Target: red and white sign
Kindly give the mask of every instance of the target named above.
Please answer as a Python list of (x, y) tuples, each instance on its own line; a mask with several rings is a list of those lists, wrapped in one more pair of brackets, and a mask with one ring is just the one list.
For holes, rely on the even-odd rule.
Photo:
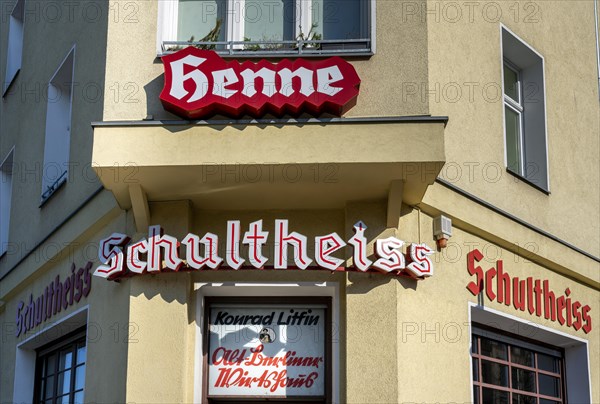
[(255, 63), (248, 61), (241, 63), (235, 60), (228, 62), (212, 51), (188, 47), (180, 51), (162, 57), (165, 70), (164, 87), (160, 95), (161, 102), (166, 110), (187, 119), (203, 119), (219, 114), (237, 118), (247, 115), (254, 117), (261, 117), (268, 113), (278, 116), (286, 114), (297, 116), (305, 112), (316, 116), (326, 113), (340, 116), (355, 105), (359, 93), (360, 79), (352, 65), (339, 57), (334, 57), (317, 61), (302, 59), (289, 60), (285, 59), (275, 64), (264, 60)]
[[(343, 265), (345, 260), (333, 255), (342, 253), (344, 247), (351, 246), (355, 270), (366, 272), (371, 270), (394, 275), (403, 275), (415, 278), (425, 278), (433, 275), (433, 263), (430, 257), (435, 252), (425, 244), (409, 244), (406, 253), (401, 252), (405, 242), (394, 237), (376, 240), (374, 261), (367, 256), (367, 248), (368, 242), (365, 233), (367, 227), (361, 220), (354, 225), (354, 235), (346, 242), (335, 232), (322, 236), (317, 236), (310, 243), (306, 236), (294, 231), (290, 231), (288, 220), (276, 219), (274, 225), (274, 230), (272, 240), (270, 232), (263, 230), (263, 220), (250, 223), (244, 233), (239, 220), (228, 220), (226, 235), (224, 254), (219, 253), (219, 237), (215, 234), (208, 232), (201, 238), (197, 235), (190, 233), (180, 241), (174, 237), (164, 234), (161, 226), (150, 226), (148, 237), (132, 243), (127, 235), (115, 233), (99, 243), (99, 259), (102, 264), (98, 266), (94, 275), (112, 280), (120, 277), (167, 271), (214, 269), (226, 267), (236, 270), (244, 268), (264, 269), (269, 260), (264, 254), (268, 242), (273, 248), (273, 269), (288, 269), (289, 261), (294, 261), (293, 267), (303, 270), (313, 267), (334, 271), (344, 271)], [(248, 254), (247, 259), (241, 255), (242, 246), (247, 246)], [(180, 246), (185, 246), (185, 255), (180, 252)], [(309, 249), (315, 252), (309, 255)]]
[(590, 314), (591, 309), (589, 305), (584, 305), (572, 296), (570, 288), (565, 289), (563, 296), (561, 292), (550, 289), (549, 280), (534, 279), (530, 276), (523, 280), (516, 276), (512, 277), (504, 269), (502, 260), (496, 260), (495, 265), (484, 271), (479, 264), (485, 257), (477, 248), (467, 254), (467, 268), (469, 275), (476, 278), (467, 285), (469, 292), (475, 296), (484, 293), (491, 302), (496, 301), (507, 306), (513, 306), (515, 310), (528, 311), (530, 315), (534, 315), (572, 328), (578, 332), (581, 328), (586, 334), (592, 331), (592, 318)]
[(208, 375), (208, 397), (308, 397), (324, 397), (326, 392), (325, 308), (313, 305), (273, 306), (266, 305), (254, 306), (246, 304), (242, 306), (228, 305), (211, 306), (209, 324)]

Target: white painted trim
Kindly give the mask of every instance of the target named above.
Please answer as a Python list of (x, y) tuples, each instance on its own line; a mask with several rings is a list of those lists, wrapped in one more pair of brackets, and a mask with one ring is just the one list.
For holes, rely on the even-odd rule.
[(470, 354), (469, 363), (469, 376), (470, 380), (469, 382), (471, 399), (470, 402), (475, 404), (475, 398), (473, 392), (473, 388), (472, 388), (474, 380), (473, 379), (473, 362), (471, 354), (473, 341), (471, 329), (472, 320), (471, 317), (472, 305), (476, 306), (476, 304), (472, 302), (468, 302), (468, 315), (469, 337), (469, 356)]
[[(15, 146), (13, 146), (10, 150), (6, 155), (6, 156), (2, 161), (2, 163), (0, 163), (0, 167), (4, 166), (6, 162), (12, 153), (14, 160), (14, 156)], [(14, 162), (13, 163), (14, 165)]]
[[(73, 59), (75, 58), (75, 54), (76, 44), (74, 44), (67, 53), (65, 57), (62, 60), (59, 66), (55, 71), (51, 78), (50, 77), (49, 83), (53, 82), (56, 76), (60, 71), (67, 60), (73, 51)], [(73, 65), (72, 76), (73, 78), (74, 71), (74, 67)], [(74, 66), (74, 61), (73, 64)]]
[[(76, 58), (76, 44), (74, 44), (67, 53), (54, 73), (48, 82), (48, 94), (50, 94), (50, 88), (58, 84), (62, 86), (66, 83), (55, 83), (57, 76), (63, 69), (67, 61), (71, 58), (72, 64), (70, 74), (70, 80), (67, 82), (70, 86), (70, 96), (69, 101), (67, 122), (60, 123), (66, 123), (68, 130), (68, 134), (66, 134), (66, 144), (62, 145), (66, 150), (66, 158), (64, 170), (66, 174), (62, 180), (56, 184), (52, 192), (46, 195), (46, 186), (53, 185), (46, 182), (46, 166), (48, 159), (47, 155), (49, 148), (48, 138), (49, 134), (57, 133), (54, 129), (48, 129), (57, 121), (54, 116), (49, 113), (53, 101), (49, 95), (46, 105), (46, 125), (45, 134), (44, 161), (41, 192), (41, 201), (42, 205), (46, 201), (53, 195), (55, 191), (59, 189), (61, 184), (67, 181), (69, 171), (70, 153), (70, 142), (72, 134), (72, 119), (74, 88), (74, 81)], [(63, 164), (63, 161), (55, 161), (52, 163)], [(56, 137), (52, 140), (56, 141)]]
[[(588, 340), (566, 333), (562, 331), (553, 329), (537, 323), (520, 318), (516, 316), (483, 306), (469, 300), (468, 305), (469, 333), (472, 335), (472, 312), (474, 309), (479, 310), (488, 315), (497, 316), (518, 324), (526, 325), (563, 338), (564, 339), (572, 341), (581, 347), (583, 345), (586, 351), (587, 369), (587, 383), (589, 387), (588, 396), (591, 401), (592, 395), (592, 388), (590, 366), (589, 344)], [(568, 366), (569, 358), (569, 348), (565, 348), (565, 366), (567, 374), (575, 366)], [(470, 381), (472, 386), (473, 383), (472, 360), (471, 365)], [(469, 352), (471, 352), (472, 337), (471, 335), (470, 339)], [(567, 385), (567, 398), (569, 398), (569, 389)], [(472, 395), (471, 402), (474, 399)]]
[(178, 0), (160, 0), (158, 3), (157, 39), (156, 50), (158, 55), (163, 53), (162, 44), (165, 41), (172, 41), (176, 40), (177, 36), (178, 7)]
[(371, 2), (371, 10), (370, 20), (371, 27), (370, 25), (371, 43), (371, 52), (376, 55), (376, 0), (370, 0)]
[[(543, 60), (544, 59), (542, 55), (538, 52), (535, 49), (519, 36), (516, 34), (506, 26), (504, 24), (500, 23), (500, 28), (502, 33), (502, 29), (506, 30), (509, 33), (515, 38), (528, 48), (539, 57)], [(502, 36), (499, 38), (502, 39)]]
[[(24, 4), (25, 0), (17, 0), (9, 16), (6, 67), (4, 83), (2, 94), (3, 98), (7, 93), (7, 91), (21, 69), (22, 64), (24, 32)], [(11, 62), (17, 65), (16, 69), (13, 71), (8, 71), (11, 66)], [(14, 25), (19, 21), (20, 29)], [(21, 16), (16, 16), (16, 12), (20, 12)]]
[(296, 23), (295, 32), (296, 38), (301, 34), (309, 35), (307, 34), (312, 26), (312, 0), (299, 0), (300, 4), (299, 9), (297, 6), (296, 10), (300, 9), (300, 14), (299, 23)]
[[(11, 166), (12, 164), (11, 171), (9, 189), (7, 201), (8, 205), (8, 217), (5, 222), (0, 216), (0, 226), (6, 225), (6, 241), (0, 236), (0, 256), (2, 256), (6, 253), (8, 249), (8, 245), (10, 238), (10, 213), (12, 209), (12, 196), (13, 182), (14, 184), (12, 173), (14, 170), (14, 157), (15, 147), (14, 145), (0, 164), (0, 172), (4, 171), (4, 167), (9, 159), (12, 159)], [(0, 173), (0, 180), (4, 181), (3, 176), (5, 175)], [(4, 248), (3, 243), (6, 243), (6, 248)], [(4, 231), (0, 227), (0, 232)], [(4, 202), (5, 201), (0, 201), (0, 204)]]
[(196, 295), (196, 328), (194, 372), (194, 390), (193, 395), (194, 403), (202, 403), (203, 367), (202, 353), (204, 312), (204, 297), (211, 296), (233, 296), (244, 297), (257, 296), (261, 297), (288, 296), (323, 296), (332, 297), (332, 362), (332, 403), (339, 403), (340, 397), (339, 393), (340, 383), (340, 347), (342, 343), (339, 339), (339, 332), (335, 327), (340, 325), (340, 309), (339, 286), (338, 282), (329, 282), (317, 283), (309, 282), (287, 283), (263, 283), (228, 282), (224, 283), (194, 283), (194, 291)]
[[(227, 25), (228, 41), (244, 41), (245, 25), (245, 16), (244, 14), (245, 0), (229, 0), (228, 3), (229, 10), (227, 12), (228, 19), (223, 22)], [(233, 45), (233, 49), (243, 49), (243, 45)]]
[[(502, 38), (502, 31), (505, 30), (537, 56), (541, 59), (542, 65), (542, 81), (544, 100), (543, 98), (544, 106), (544, 129), (546, 162), (546, 176), (547, 192), (551, 192), (550, 181), (550, 163), (548, 149), (548, 132), (547, 109), (547, 94), (546, 77), (545, 60), (544, 56), (519, 36), (502, 23), (499, 23), (500, 31), (501, 55), (500, 55), (502, 63), (504, 63), (504, 50)], [(505, 124), (504, 107), (503, 109), (504, 144), (505, 150), (505, 159), (504, 164), (507, 168), (506, 143), (506, 128)], [(504, 84), (503, 71), (501, 72), (502, 82), (502, 91), (504, 91)], [(523, 177), (527, 179), (524, 172)]]
[[(500, 24), (499, 38), (500, 42), (500, 52), (499, 56), (500, 60), (500, 68), (501, 66), (500, 75), (501, 89), (503, 100), (504, 100), (504, 90), (505, 86), (504, 77), (504, 48), (502, 32), (503, 26), (504, 25)], [(506, 128), (506, 122), (505, 105), (503, 101), (501, 106), (503, 134), (503, 145), (504, 163), (504, 167), (508, 167), (507, 147)]]
[[(51, 329), (59, 326), (63, 323), (76, 316), (82, 312), (87, 310), (86, 323), (89, 324), (89, 304), (87, 304), (74, 311), (68, 315), (63, 317), (57, 321), (49, 323), (46, 327), (39, 331), (17, 344), (17, 348), (21, 348), (22, 346), (27, 345), (33, 341), (40, 336), (47, 332)], [(61, 338), (58, 335), (57, 338)]]
[(547, 185), (547, 191), (549, 192), (551, 191), (550, 182), (550, 164), (548, 150), (548, 133), (547, 110), (547, 95), (546, 76), (545, 61), (544, 57), (540, 55), (542, 62), (542, 76), (544, 92), (544, 115), (545, 133), (546, 163)]

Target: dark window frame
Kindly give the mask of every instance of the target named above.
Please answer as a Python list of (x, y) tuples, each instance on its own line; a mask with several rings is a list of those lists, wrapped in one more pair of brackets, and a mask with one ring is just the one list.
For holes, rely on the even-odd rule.
[[(203, 357), (202, 403), (234, 402), (238, 404), (245, 403), (267, 402), (272, 403), (299, 402), (326, 403), (332, 403), (332, 353), (332, 298), (327, 296), (301, 296), (279, 297), (212, 297), (208, 296), (204, 298), (203, 339), (202, 345)], [(256, 304), (277, 305), (325, 305), (325, 395), (321, 397), (300, 396), (278, 397), (263, 398), (255, 396), (209, 397), (208, 392), (209, 348), (210, 311), (212, 305), (225, 304), (247, 304), (252, 305)]]
[[(559, 403), (567, 403), (565, 355), (564, 349), (548, 345), (534, 340), (498, 330), (474, 323), (472, 333), (472, 345), (470, 360), (477, 363), (477, 367), (472, 366), (472, 379), (473, 395), (478, 389), (478, 398), (474, 395), (474, 403), (483, 403), (483, 388), (509, 393), (509, 403), (513, 403), (513, 394), (534, 398), (537, 404), (542, 400), (549, 400)], [(482, 360), (507, 366), (508, 387), (482, 382)], [(512, 368), (535, 372), (535, 392), (531, 392), (520, 390), (513, 386), (512, 379)], [(506, 360), (483, 355), (481, 349), (481, 338), (506, 344)], [(539, 374), (559, 378), (559, 389), (560, 397), (547, 396), (540, 393)], [(533, 367), (512, 362), (511, 353), (513, 347), (528, 350), (534, 352), (534, 363)], [(539, 354), (555, 357), (558, 361), (558, 373), (547, 371), (539, 368), (538, 359)], [(474, 376), (477, 370), (477, 377)]]
[[(82, 366), (87, 367), (87, 340), (86, 327), (84, 326), (68, 334), (37, 349), (36, 353), (35, 376), (33, 398), (32, 403), (45, 403), (50, 399), (53, 404), (60, 402), (57, 394), (58, 380), (58, 374), (66, 372), (67, 369), (60, 370), (60, 353), (66, 349), (70, 349), (73, 354), (72, 359), (72, 366), (67, 370), (71, 370), (69, 396), (69, 403), (73, 403), (76, 392), (85, 392), (85, 388), (75, 391), (76, 371), (77, 367)], [(46, 366), (46, 359), (52, 355), (56, 355), (56, 359), (55, 368), (52, 372), (53, 376), (53, 394), (50, 398), (46, 398), (45, 395), (46, 384), (42, 390), (42, 379), (43, 367)], [(77, 364), (77, 353), (78, 347), (82, 342), (86, 348), (86, 360), (81, 364)], [(49, 378), (47, 373), (44, 378)], [(43, 398), (40, 398), (40, 394), (43, 394)], [(59, 397), (64, 397), (64, 393)]]

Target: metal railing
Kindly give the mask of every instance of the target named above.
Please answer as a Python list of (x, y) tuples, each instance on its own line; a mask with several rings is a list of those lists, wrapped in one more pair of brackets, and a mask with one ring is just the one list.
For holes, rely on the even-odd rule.
[(368, 55), (372, 54), (370, 38), (362, 39), (326, 40), (305, 40), (301, 39), (293, 40), (269, 41), (227, 41), (205, 42), (175, 41), (163, 41), (162, 46), (162, 55), (169, 54), (189, 46), (212, 50), (222, 56), (242, 56), (246, 57), (285, 56), (306, 56), (349, 55)]

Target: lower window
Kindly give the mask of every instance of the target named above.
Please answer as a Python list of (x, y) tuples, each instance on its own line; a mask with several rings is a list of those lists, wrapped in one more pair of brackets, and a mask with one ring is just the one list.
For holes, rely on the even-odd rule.
[(84, 390), (86, 359), (86, 336), (84, 330), (73, 333), (66, 337), (45, 346), (37, 350), (35, 394), (33, 402), (47, 404), (84, 404)]
[(474, 327), (472, 341), (473, 394), (475, 403), (552, 404), (565, 403), (564, 377), (564, 354), (562, 350), (538, 344), (512, 336), (497, 333)]

